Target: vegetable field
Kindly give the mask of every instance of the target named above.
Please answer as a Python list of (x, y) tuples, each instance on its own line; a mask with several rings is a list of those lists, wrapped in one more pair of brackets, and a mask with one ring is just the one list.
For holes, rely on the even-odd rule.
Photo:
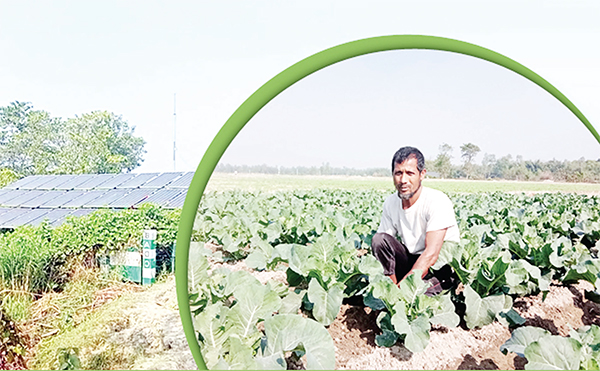
[[(418, 355), (429, 347), (432, 331), (462, 329), (475, 332), (490, 325), (504, 327), (513, 333), (498, 350), (524, 357), (526, 369), (597, 369), (600, 361), (600, 329), (594, 324), (573, 329), (567, 338), (534, 326), (520, 315), (522, 298), (545, 297), (555, 289), (588, 282), (580, 300), (592, 303), (600, 301), (600, 261), (597, 256), (600, 243), (600, 197), (560, 193), (543, 193), (531, 195), (501, 193), (451, 194), (461, 234), (461, 242), (442, 251), (435, 268), (448, 264), (456, 274), (456, 283), (440, 295), (431, 297), (424, 295), (428, 285), (416, 274), (409, 277), (398, 287), (382, 274), (382, 267), (370, 252), (370, 240), (378, 226), (383, 202), (389, 191), (361, 190), (321, 190), (264, 192), (231, 191), (205, 194), (199, 208), (190, 255), (190, 302), (204, 358), (209, 368), (256, 369), (285, 369), (302, 362), (306, 368), (329, 369), (344, 366), (336, 363), (335, 342), (331, 335), (337, 317), (353, 308), (373, 316), (374, 345), (381, 348), (401, 346), (408, 354)], [(256, 277), (265, 271), (283, 279), (262, 282)], [(246, 270), (229, 270), (227, 265), (243, 262)], [(204, 241), (218, 247), (211, 250), (203, 249)]]

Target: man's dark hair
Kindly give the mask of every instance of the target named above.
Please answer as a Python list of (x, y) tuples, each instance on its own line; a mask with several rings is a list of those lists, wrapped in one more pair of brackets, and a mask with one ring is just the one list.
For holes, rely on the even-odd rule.
[(394, 154), (392, 162), (392, 174), (396, 164), (400, 164), (410, 158), (415, 158), (417, 161), (417, 168), (420, 173), (425, 169), (425, 160), (423, 155), (418, 149), (414, 147), (407, 146), (401, 148)]

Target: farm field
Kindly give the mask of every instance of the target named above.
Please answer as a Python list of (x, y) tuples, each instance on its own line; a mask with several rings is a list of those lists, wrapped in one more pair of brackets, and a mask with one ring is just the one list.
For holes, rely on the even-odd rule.
[[(431, 298), (423, 294), (428, 285), (419, 278), (410, 277), (398, 288), (382, 274), (380, 265), (370, 253), (370, 238), (379, 221), (383, 199), (393, 190), (383, 182), (378, 189), (373, 179), (318, 177), (318, 187), (303, 187), (311, 182), (301, 177), (243, 176), (232, 182), (232, 176), (212, 178), (212, 186), (229, 184), (233, 191), (207, 192), (200, 205), (191, 252), (190, 297), (204, 356), (209, 367), (256, 368), (393, 369), (454, 369), (597, 368), (598, 356), (594, 351), (600, 324), (597, 285), (600, 263), (597, 257), (600, 235), (600, 201), (596, 195), (597, 185), (560, 185), (542, 183), (490, 182), (504, 192), (492, 192), (488, 182), (469, 182), (473, 193), (450, 191), (463, 241), (439, 257), (439, 264), (448, 263), (457, 274), (457, 281), (441, 295)], [(435, 181), (425, 185), (457, 187), (456, 181)], [(550, 343), (561, 343), (560, 351), (545, 352)], [(566, 194), (566, 186), (580, 194)]]
[[(319, 188), (330, 189), (344, 189), (348, 190), (359, 189), (394, 190), (391, 177), (330, 176), (304, 176), (282, 175), (213, 173), (205, 191), (222, 191), (238, 189), (251, 191), (302, 190)], [(456, 180), (424, 179), (424, 185), (449, 193), (513, 192), (567, 192), (587, 194), (600, 194), (600, 184), (584, 183), (556, 183), (552, 182), (500, 181)]]

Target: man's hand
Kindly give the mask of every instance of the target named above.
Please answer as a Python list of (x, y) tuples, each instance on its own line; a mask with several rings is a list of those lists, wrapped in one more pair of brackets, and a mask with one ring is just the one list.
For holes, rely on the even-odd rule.
[(434, 265), (437, 260), (443, 244), (447, 228), (426, 233), (425, 242), (425, 249), (415, 263), (413, 267), (398, 283), (404, 279), (418, 269), (422, 270), (422, 278), (424, 278), (430, 267)]

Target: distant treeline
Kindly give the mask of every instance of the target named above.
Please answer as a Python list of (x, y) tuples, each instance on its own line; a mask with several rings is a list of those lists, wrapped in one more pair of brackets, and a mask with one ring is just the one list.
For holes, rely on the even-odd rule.
[[(600, 183), (600, 161), (580, 159), (573, 161), (566, 160), (562, 161), (554, 160), (548, 161), (532, 160), (523, 160), (520, 155), (513, 159), (510, 155), (499, 158), (486, 154), (480, 164), (466, 162), (460, 165), (453, 164), (448, 161), (440, 161), (439, 157), (434, 160), (426, 160), (427, 176), (431, 178), (460, 179), (471, 179), (482, 180), (489, 179), (504, 180), (537, 181), (549, 180), (559, 182), (577, 182)], [(365, 176), (391, 176), (391, 170), (387, 168), (378, 168), (358, 169), (343, 167), (333, 167), (326, 163), (318, 167), (282, 167), (263, 165), (241, 165), (219, 164), (214, 171), (224, 173), (251, 173), (301, 175), (342, 175)]]
[(273, 174), (296, 175), (343, 175), (366, 176), (390, 176), (390, 169), (380, 168), (358, 169), (344, 167), (340, 168), (332, 167), (327, 163), (317, 167), (316, 166), (310, 167), (299, 166), (293, 167), (283, 167), (264, 165), (254, 165), (250, 166), (246, 165), (232, 165), (219, 163), (214, 172), (227, 173), (252, 173)]

